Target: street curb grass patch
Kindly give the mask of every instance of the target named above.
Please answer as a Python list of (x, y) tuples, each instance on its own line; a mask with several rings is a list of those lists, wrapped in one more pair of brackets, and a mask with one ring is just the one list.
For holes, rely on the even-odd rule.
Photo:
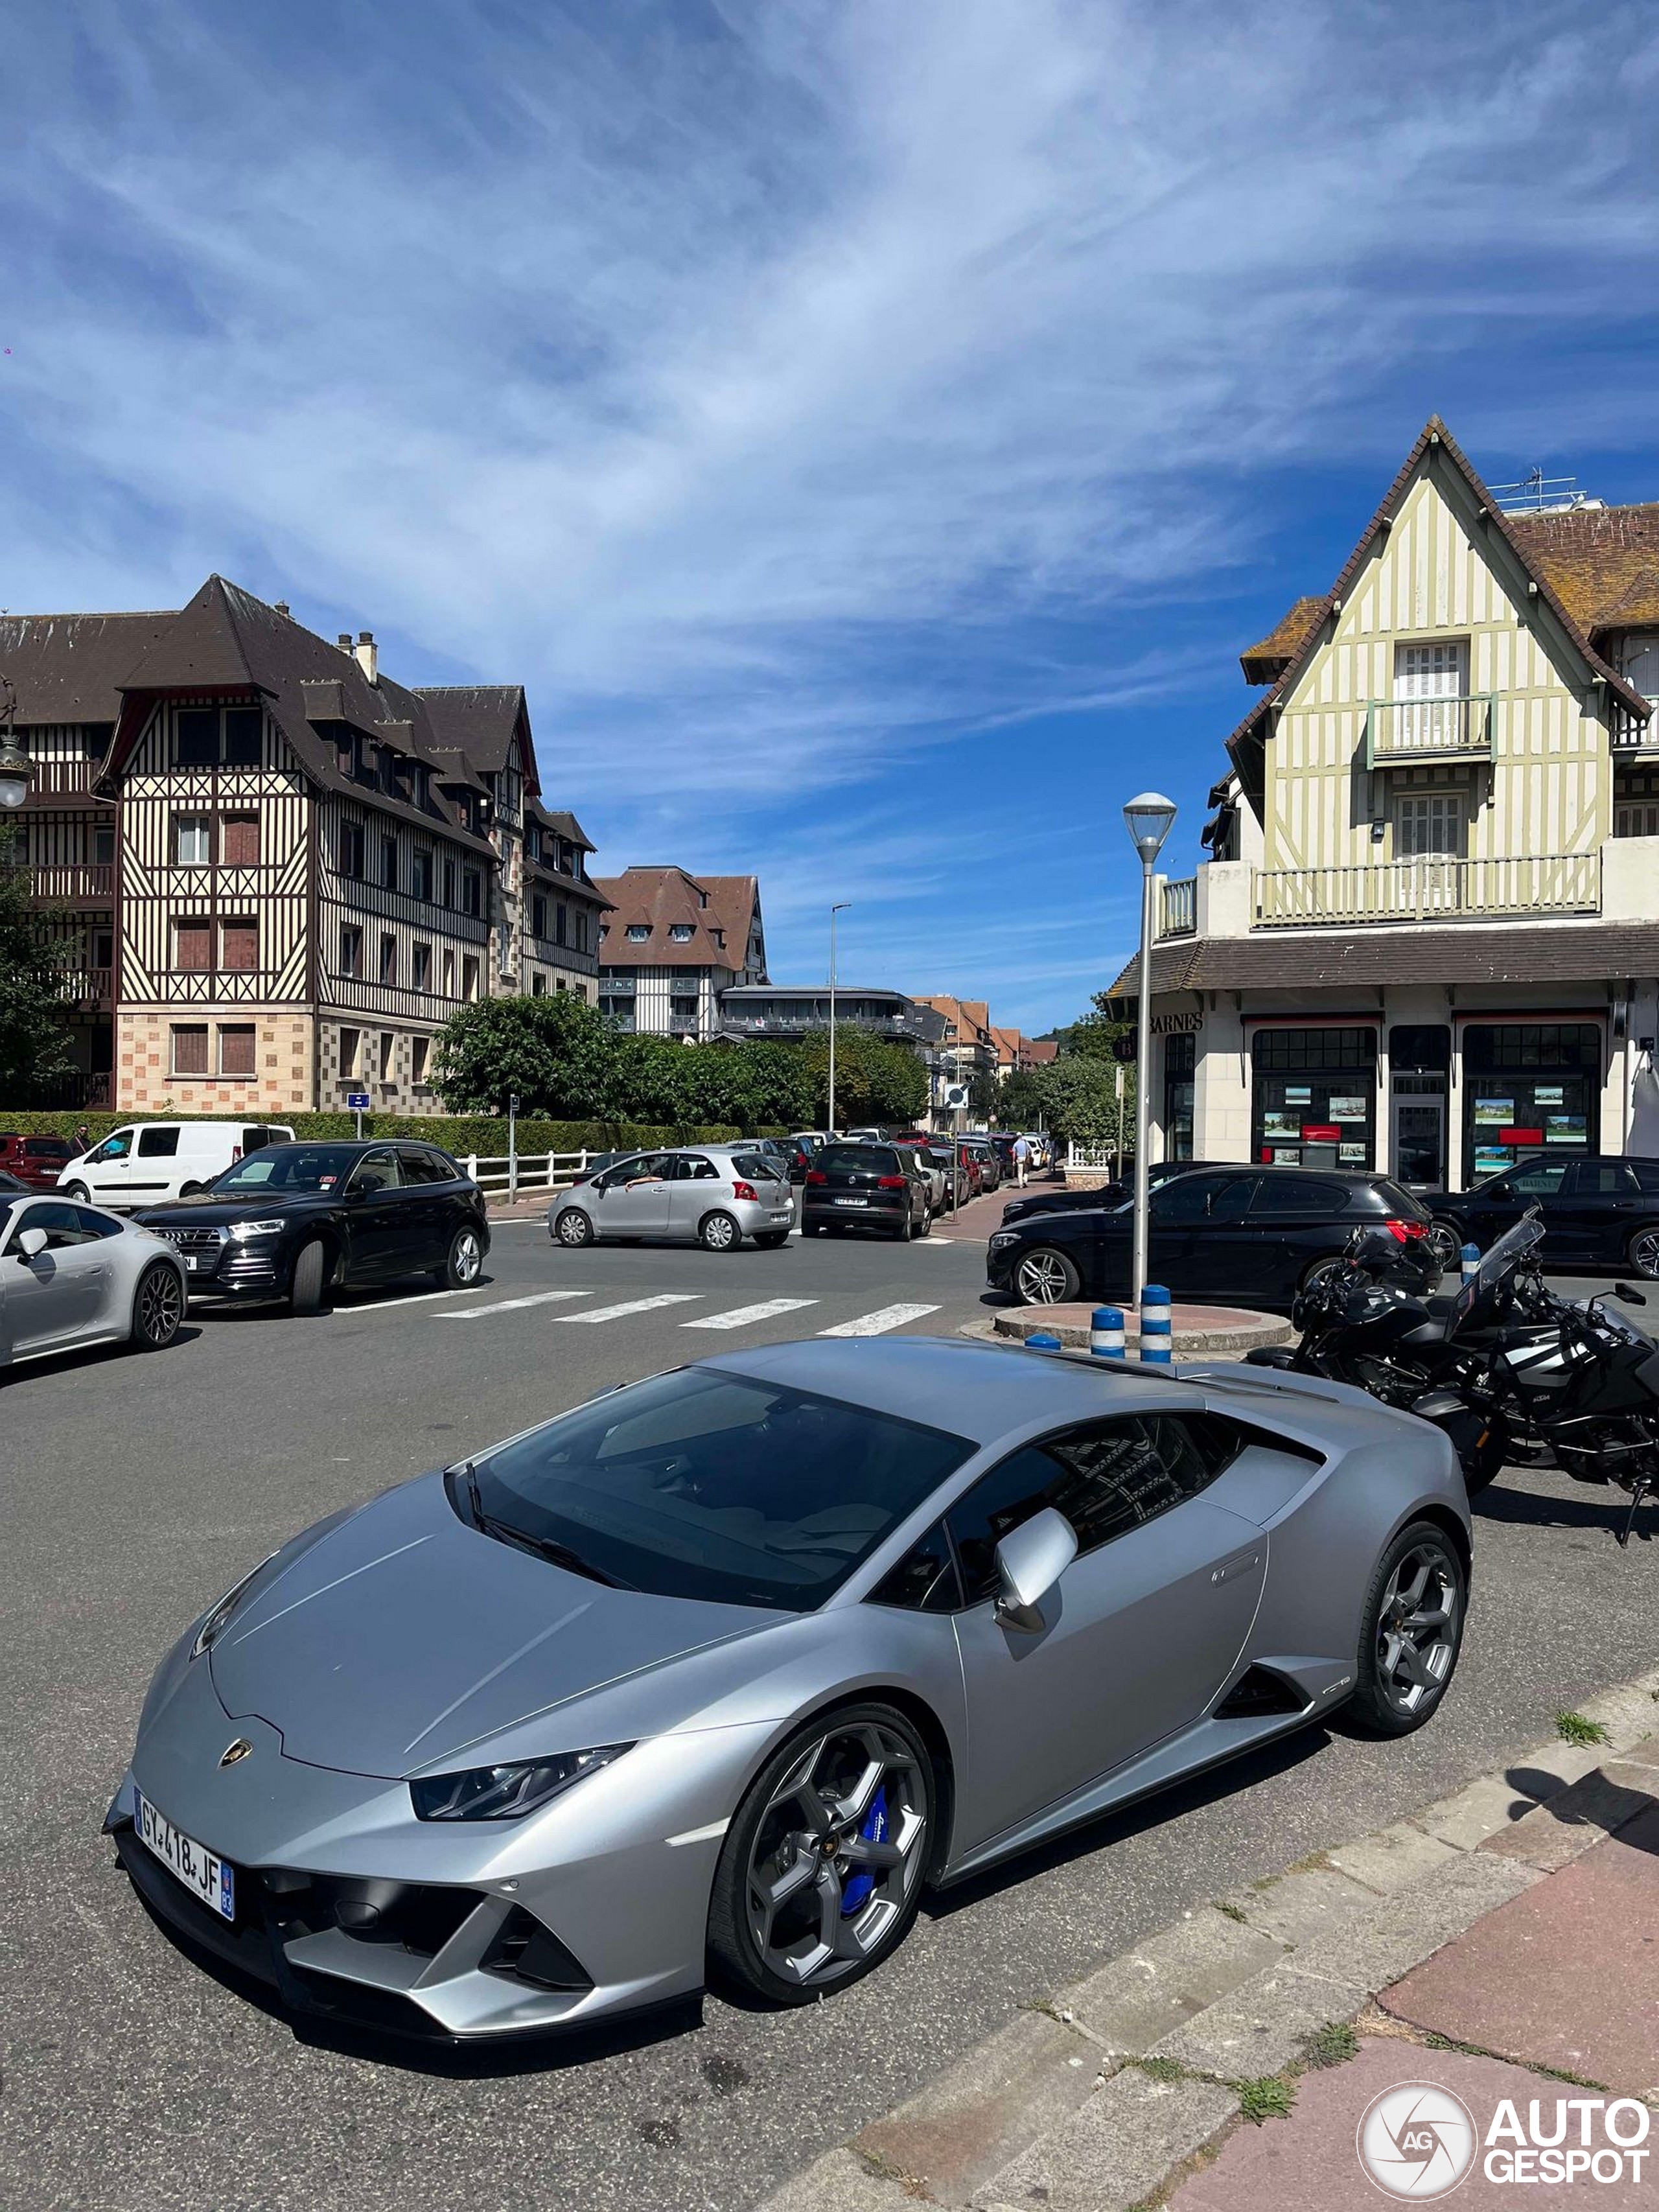
[(1574, 1711), (1563, 1710), (1555, 1716), (1556, 1732), (1561, 1739), (1576, 1747), (1587, 1747), (1607, 1744), (1610, 1738), (1606, 1725)]

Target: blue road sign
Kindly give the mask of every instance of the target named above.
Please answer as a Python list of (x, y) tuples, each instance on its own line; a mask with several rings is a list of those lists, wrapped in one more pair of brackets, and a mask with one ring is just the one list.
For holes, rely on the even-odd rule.
[(369, 1095), (363, 1093), (353, 1093), (348, 1095), (346, 1102), (349, 1110), (356, 1111), (366, 1111), (370, 1108), (371, 1101)]

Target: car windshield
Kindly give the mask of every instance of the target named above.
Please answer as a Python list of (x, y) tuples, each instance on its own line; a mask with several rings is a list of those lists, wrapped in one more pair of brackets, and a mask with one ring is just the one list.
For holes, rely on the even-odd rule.
[(473, 1463), (480, 1504), (486, 1519), (527, 1540), (574, 1553), (601, 1577), (657, 1595), (798, 1612), (815, 1609), (974, 1449), (967, 1439), (863, 1407), (738, 1375), (693, 1367), (628, 1386), (507, 1443)]
[(209, 1188), (216, 1195), (230, 1196), (279, 1190), (325, 1192), (337, 1188), (348, 1176), (360, 1155), (353, 1146), (323, 1145), (285, 1144), (252, 1152), (222, 1173)]

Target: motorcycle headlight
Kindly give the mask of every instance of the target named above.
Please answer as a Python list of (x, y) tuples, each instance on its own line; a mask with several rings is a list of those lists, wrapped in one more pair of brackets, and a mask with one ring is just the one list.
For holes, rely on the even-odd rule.
[(284, 1225), (281, 1218), (242, 1221), (231, 1224), (228, 1234), (234, 1239), (244, 1239), (279, 1232)]
[(409, 1787), (415, 1813), (422, 1820), (500, 1820), (517, 1819), (543, 1807), (586, 1776), (610, 1764), (634, 1747), (630, 1741), (555, 1755), (544, 1759), (476, 1769), (410, 1781)]
[(254, 1581), (276, 1555), (274, 1552), (260, 1562), (226, 1593), (204, 1618), (191, 1646), (191, 1659), (198, 1658), (210, 1650), (231, 1619)]

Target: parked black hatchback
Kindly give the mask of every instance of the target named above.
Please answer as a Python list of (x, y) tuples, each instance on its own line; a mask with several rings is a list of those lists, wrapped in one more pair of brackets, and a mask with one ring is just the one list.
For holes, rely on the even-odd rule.
[(823, 1146), (806, 1174), (803, 1199), (802, 1226), (806, 1234), (843, 1233), (848, 1231), (875, 1231), (902, 1240), (930, 1233), (929, 1188), (912, 1149), (889, 1143), (838, 1141)]
[(1659, 1159), (1591, 1155), (1564, 1158), (1533, 1157), (1488, 1179), (1467, 1194), (1426, 1193), (1422, 1199), (1433, 1218), (1431, 1236), (1443, 1266), (1452, 1268), (1467, 1241), (1484, 1250), (1530, 1207), (1536, 1206), (1547, 1233), (1546, 1264), (1562, 1272), (1631, 1273), (1650, 1279), (1659, 1279)]
[[(1442, 1270), (1430, 1247), (1428, 1211), (1399, 1185), (1381, 1175), (1262, 1167), (1194, 1171), (1169, 1180), (1150, 1194), (1149, 1278), (1170, 1291), (1173, 1299), (1287, 1312), (1298, 1291), (1340, 1254), (1357, 1226), (1388, 1226), (1401, 1246), (1401, 1285), (1426, 1293), (1437, 1285)], [(1028, 1304), (1085, 1298), (1123, 1301), (1131, 1295), (1133, 1206), (1035, 1215), (992, 1235), (988, 1253), (988, 1282)]]
[(434, 1146), (401, 1139), (374, 1142), (295, 1142), (252, 1152), (217, 1177), (202, 1199), (141, 1212), (135, 1219), (176, 1245), (194, 1294), (246, 1298), (289, 1298), (296, 1312), (315, 1312), (330, 1290), (428, 1273), (445, 1288), (465, 1288), (477, 1280), (490, 1241), (483, 1194), (452, 1158)]

